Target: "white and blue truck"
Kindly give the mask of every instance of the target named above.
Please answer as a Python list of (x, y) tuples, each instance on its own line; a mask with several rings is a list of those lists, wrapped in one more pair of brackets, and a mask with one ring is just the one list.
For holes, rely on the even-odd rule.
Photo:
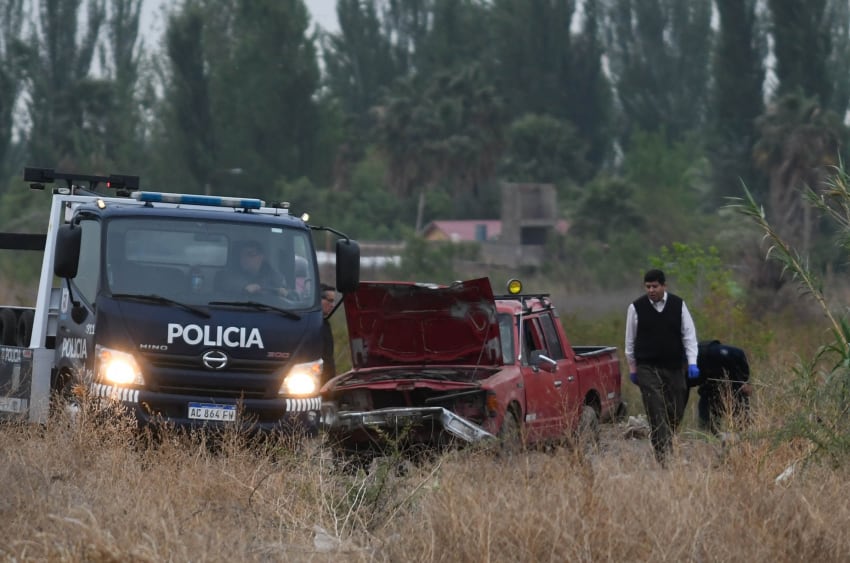
[[(311, 227), (304, 218), (290, 214), (288, 203), (267, 204), (258, 199), (140, 191), (138, 176), (96, 176), (27, 167), (23, 177), (32, 189), (43, 190), (52, 184), (49, 224), (45, 234), (0, 234), (0, 248), (44, 252), (35, 307), (0, 307), (0, 417), (46, 423), (53, 404), (77, 409), (86, 396), (115, 401), (134, 414), (141, 426), (164, 422), (181, 428), (243, 426), (262, 430), (317, 429), (321, 412), (322, 314), (317, 256), (311, 233), (319, 228), (336, 234), (335, 286), (342, 294), (355, 290), (359, 282), (359, 245), (344, 234), (327, 227)], [(282, 290), (243, 293), (222, 282), (239, 267), (239, 249), (246, 244), (259, 245)]]

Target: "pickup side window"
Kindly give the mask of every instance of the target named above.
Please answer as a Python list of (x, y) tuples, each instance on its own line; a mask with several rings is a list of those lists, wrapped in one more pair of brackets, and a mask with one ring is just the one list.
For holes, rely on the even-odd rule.
[(548, 354), (551, 359), (556, 360), (564, 359), (566, 356), (552, 317), (550, 314), (545, 314), (540, 316), (539, 320), (543, 331), (548, 349)]
[(541, 350), (546, 351), (546, 346), (541, 332), (539, 323), (536, 318), (525, 318), (522, 323), (524, 335), (523, 342), (523, 354), (522, 361), (523, 365), (528, 365), (528, 358), (532, 350)]

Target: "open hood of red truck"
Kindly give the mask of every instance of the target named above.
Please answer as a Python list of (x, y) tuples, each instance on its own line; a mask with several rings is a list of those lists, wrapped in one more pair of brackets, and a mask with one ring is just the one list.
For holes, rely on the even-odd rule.
[(354, 368), (364, 368), (386, 366), (440, 365), (496, 366), (502, 364), (502, 357), (496, 308), (491, 287), (487, 277), (450, 285), (446, 287), (399, 282), (362, 282), (357, 291), (345, 296), (344, 302)]

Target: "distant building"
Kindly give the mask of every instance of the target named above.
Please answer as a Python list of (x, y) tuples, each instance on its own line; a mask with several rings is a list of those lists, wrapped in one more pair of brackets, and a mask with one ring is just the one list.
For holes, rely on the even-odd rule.
[(502, 229), (502, 221), (498, 220), (440, 220), (429, 223), (423, 230), (423, 236), (427, 241), (473, 242), (481, 242), (498, 239)]
[(437, 220), (427, 224), (422, 235), (428, 241), (475, 242), (481, 243), (481, 259), (485, 264), (513, 268), (521, 266), (539, 267), (545, 258), (545, 247), (551, 236), (567, 234), (569, 223), (559, 217), (556, 190), (553, 184), (536, 184), (502, 183), (501, 220)]

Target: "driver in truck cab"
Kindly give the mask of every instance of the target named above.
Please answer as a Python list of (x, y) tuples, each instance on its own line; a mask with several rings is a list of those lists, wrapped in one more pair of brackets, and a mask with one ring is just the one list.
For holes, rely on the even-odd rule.
[(229, 292), (241, 294), (275, 294), (285, 298), (288, 294), (284, 276), (273, 269), (267, 262), (262, 244), (255, 240), (249, 240), (238, 244), (235, 249), (238, 257), (235, 269), (230, 269), (222, 272), (221, 289)]

